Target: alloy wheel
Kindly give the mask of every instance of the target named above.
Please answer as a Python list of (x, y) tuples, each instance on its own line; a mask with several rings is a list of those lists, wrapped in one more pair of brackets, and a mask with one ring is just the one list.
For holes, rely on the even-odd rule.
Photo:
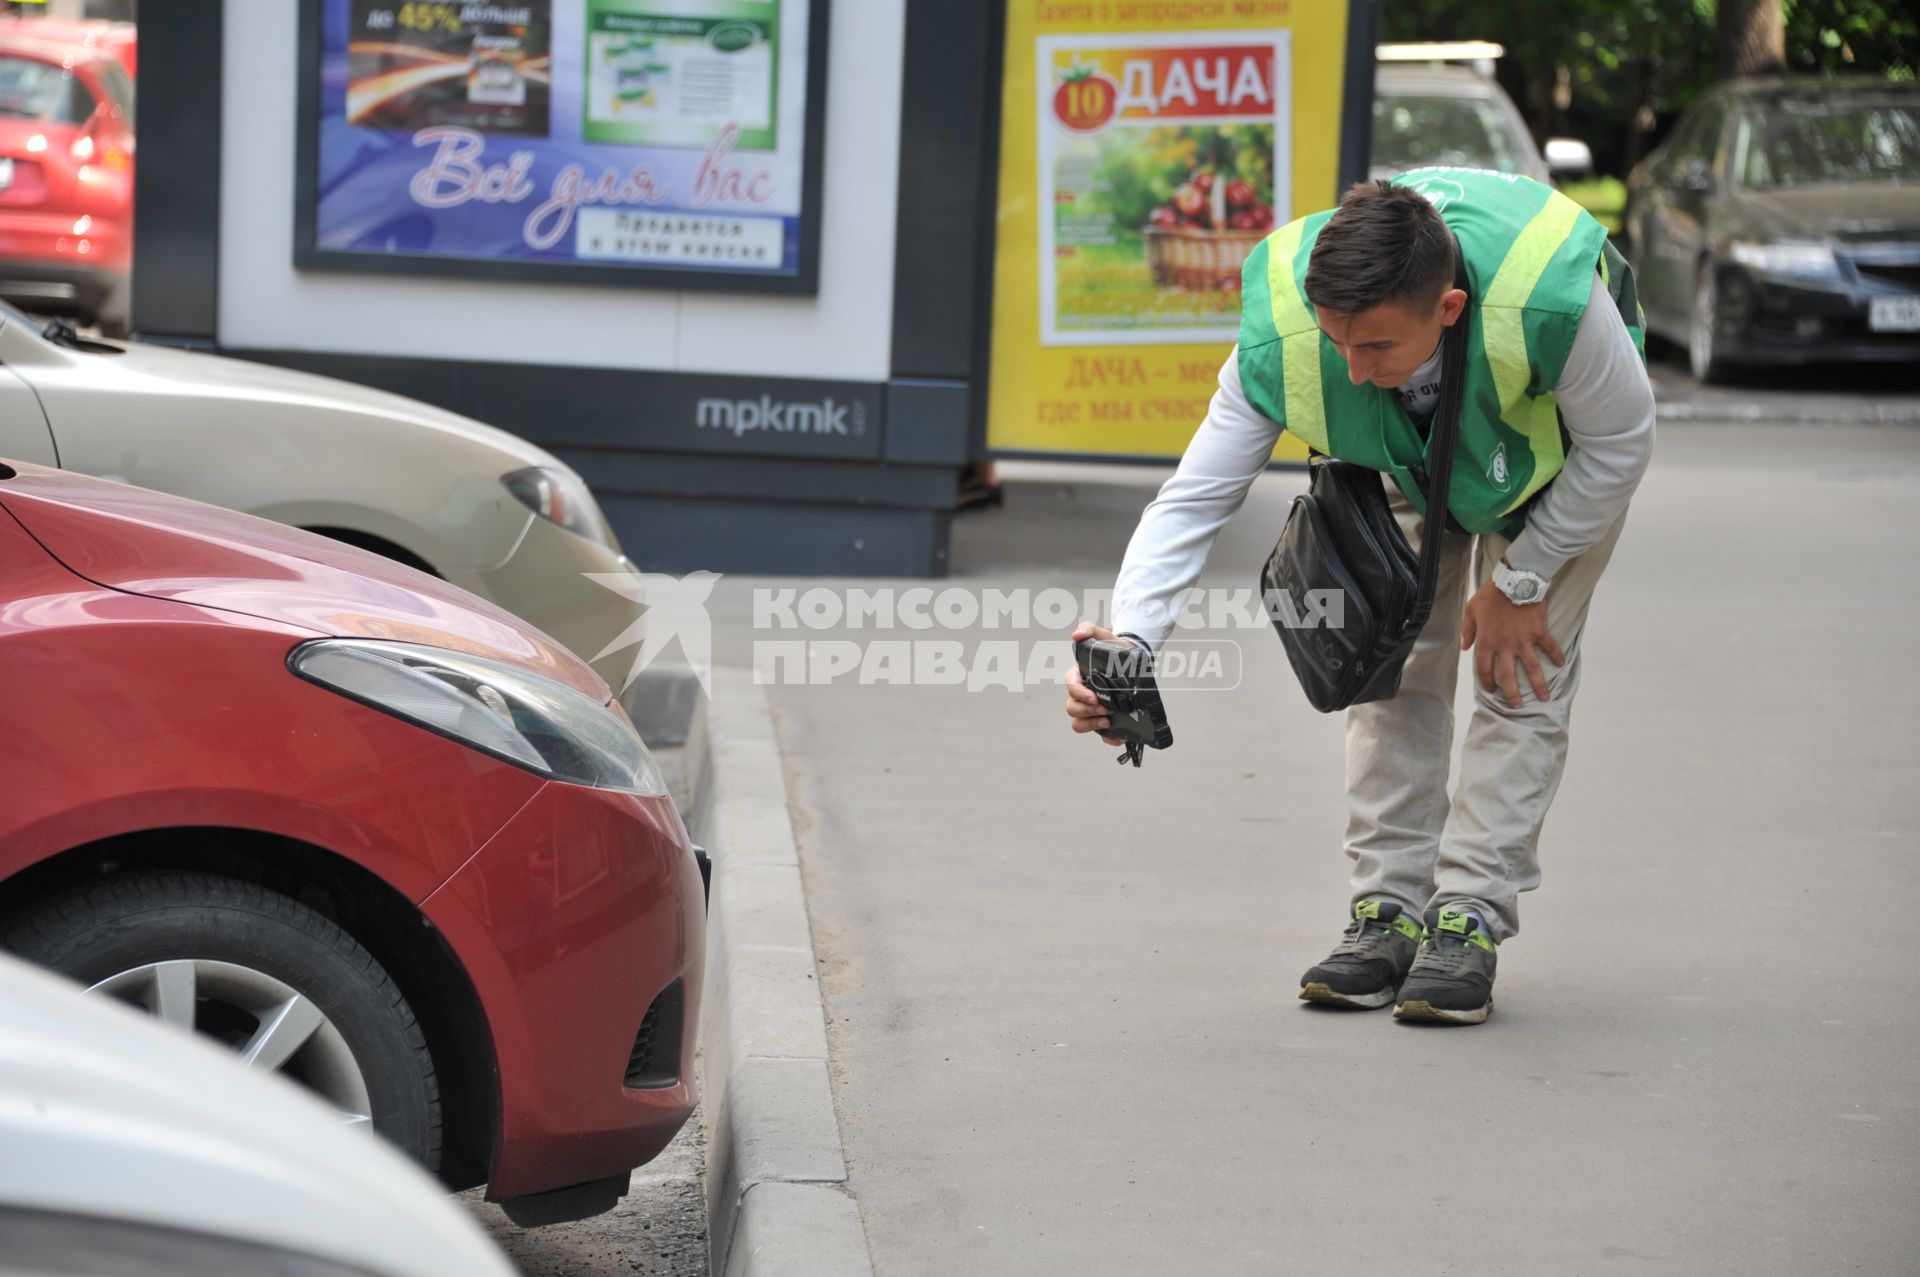
[(211, 1037), (234, 1050), (247, 1066), (284, 1075), (338, 1110), (345, 1124), (371, 1127), (371, 1104), (364, 1074), (341, 1032), (313, 1001), (274, 976), (244, 965), (205, 959), (177, 959), (144, 964), (117, 973), (95, 983), (88, 990), (143, 1009), (161, 1021)]

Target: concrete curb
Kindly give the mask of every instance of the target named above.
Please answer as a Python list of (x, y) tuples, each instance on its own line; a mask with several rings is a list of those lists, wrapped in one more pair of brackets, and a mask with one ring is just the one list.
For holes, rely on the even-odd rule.
[(718, 1277), (767, 1277), (774, 1274), (871, 1275), (872, 1269), (858, 1205), (846, 1190), (847, 1174), (831, 1092), (824, 1013), (780, 756), (766, 695), (748, 670), (714, 669), (711, 696), (696, 699), (686, 735), (693, 804), (688, 826), (714, 859), (702, 1023), (702, 1101), (709, 1130), (707, 1180), (710, 1271)]

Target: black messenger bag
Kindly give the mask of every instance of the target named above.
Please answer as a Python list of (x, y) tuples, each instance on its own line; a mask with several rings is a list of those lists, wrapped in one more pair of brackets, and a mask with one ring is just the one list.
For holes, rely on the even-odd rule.
[[(1431, 476), (1422, 552), (1416, 555), (1392, 514), (1379, 472), (1348, 462), (1316, 456), (1312, 461), (1309, 492), (1295, 498), (1286, 524), (1262, 574), (1263, 598), (1290, 662), (1312, 706), (1323, 713), (1395, 696), (1407, 656), (1431, 614), (1445, 529), (1452, 463), (1464, 388), (1467, 331), (1472, 316), (1464, 312), (1443, 338), (1442, 387), (1432, 426)], [(1455, 286), (1467, 290), (1463, 253), (1455, 237)]]

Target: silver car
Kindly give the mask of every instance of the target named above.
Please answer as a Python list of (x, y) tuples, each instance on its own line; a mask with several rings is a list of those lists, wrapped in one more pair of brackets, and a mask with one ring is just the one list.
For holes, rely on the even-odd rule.
[(232, 1053), (162, 1023), (163, 1015), (144, 1016), (0, 953), (0, 1200), (0, 1272), (11, 1274), (193, 1274), (197, 1277), (253, 1277), (266, 1273), (319, 1277), (509, 1277), (515, 1269), (462, 1208), (398, 1152), (266, 1070), (245, 1067)]
[[(636, 638), (642, 609), (637, 579), (583, 479), (554, 456), (502, 430), (402, 397), (323, 377), (155, 345), (89, 340), (57, 320), (45, 325), (0, 302), (0, 455), (160, 490), (321, 533), (439, 576), (533, 623), (591, 663), (614, 690), (625, 688), (632, 648), (603, 652), (612, 643)], [(629, 574), (620, 593), (588, 574)]]
[(1593, 168), (1589, 147), (1575, 139), (1550, 139), (1543, 157), (1517, 108), (1498, 84), (1470, 66), (1419, 62), (1382, 62), (1376, 69), (1370, 176), (1386, 180), (1411, 169), (1435, 165), (1480, 168), (1527, 176), (1544, 182), (1576, 176)]

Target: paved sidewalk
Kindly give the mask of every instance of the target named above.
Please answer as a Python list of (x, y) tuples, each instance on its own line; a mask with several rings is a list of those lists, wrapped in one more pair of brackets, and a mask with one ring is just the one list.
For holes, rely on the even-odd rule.
[[(1330, 1273), (1383, 1264), (1474, 1274), (1908, 1272), (1920, 1238), (1920, 1020), (1906, 961), (1920, 934), (1920, 802), (1913, 781), (1920, 670), (1906, 650), (1920, 616), (1911, 552), (1920, 541), (1920, 434), (1898, 429), (1670, 426), (1593, 611), (1573, 761), (1543, 842), (1544, 889), (1523, 899), (1524, 934), (1504, 947), (1495, 1017), (1480, 1030), (1421, 1030), (1376, 1014), (1316, 1013), (1295, 1001), (1296, 976), (1335, 940), (1346, 902), (1339, 722), (1307, 710), (1271, 634), (1249, 633), (1240, 691), (1171, 696), (1176, 745), (1135, 772), (1063, 726), (1059, 692), (850, 685), (772, 688), (828, 1010), (835, 1102), (876, 1273)], [(1007, 509), (957, 523), (955, 585), (1108, 587), (1136, 515), (1164, 470), (1010, 466)], [(1216, 550), (1207, 584), (1250, 585), (1300, 476), (1266, 475)], [(729, 577), (716, 596), (720, 660), (745, 662), (752, 582)]]

